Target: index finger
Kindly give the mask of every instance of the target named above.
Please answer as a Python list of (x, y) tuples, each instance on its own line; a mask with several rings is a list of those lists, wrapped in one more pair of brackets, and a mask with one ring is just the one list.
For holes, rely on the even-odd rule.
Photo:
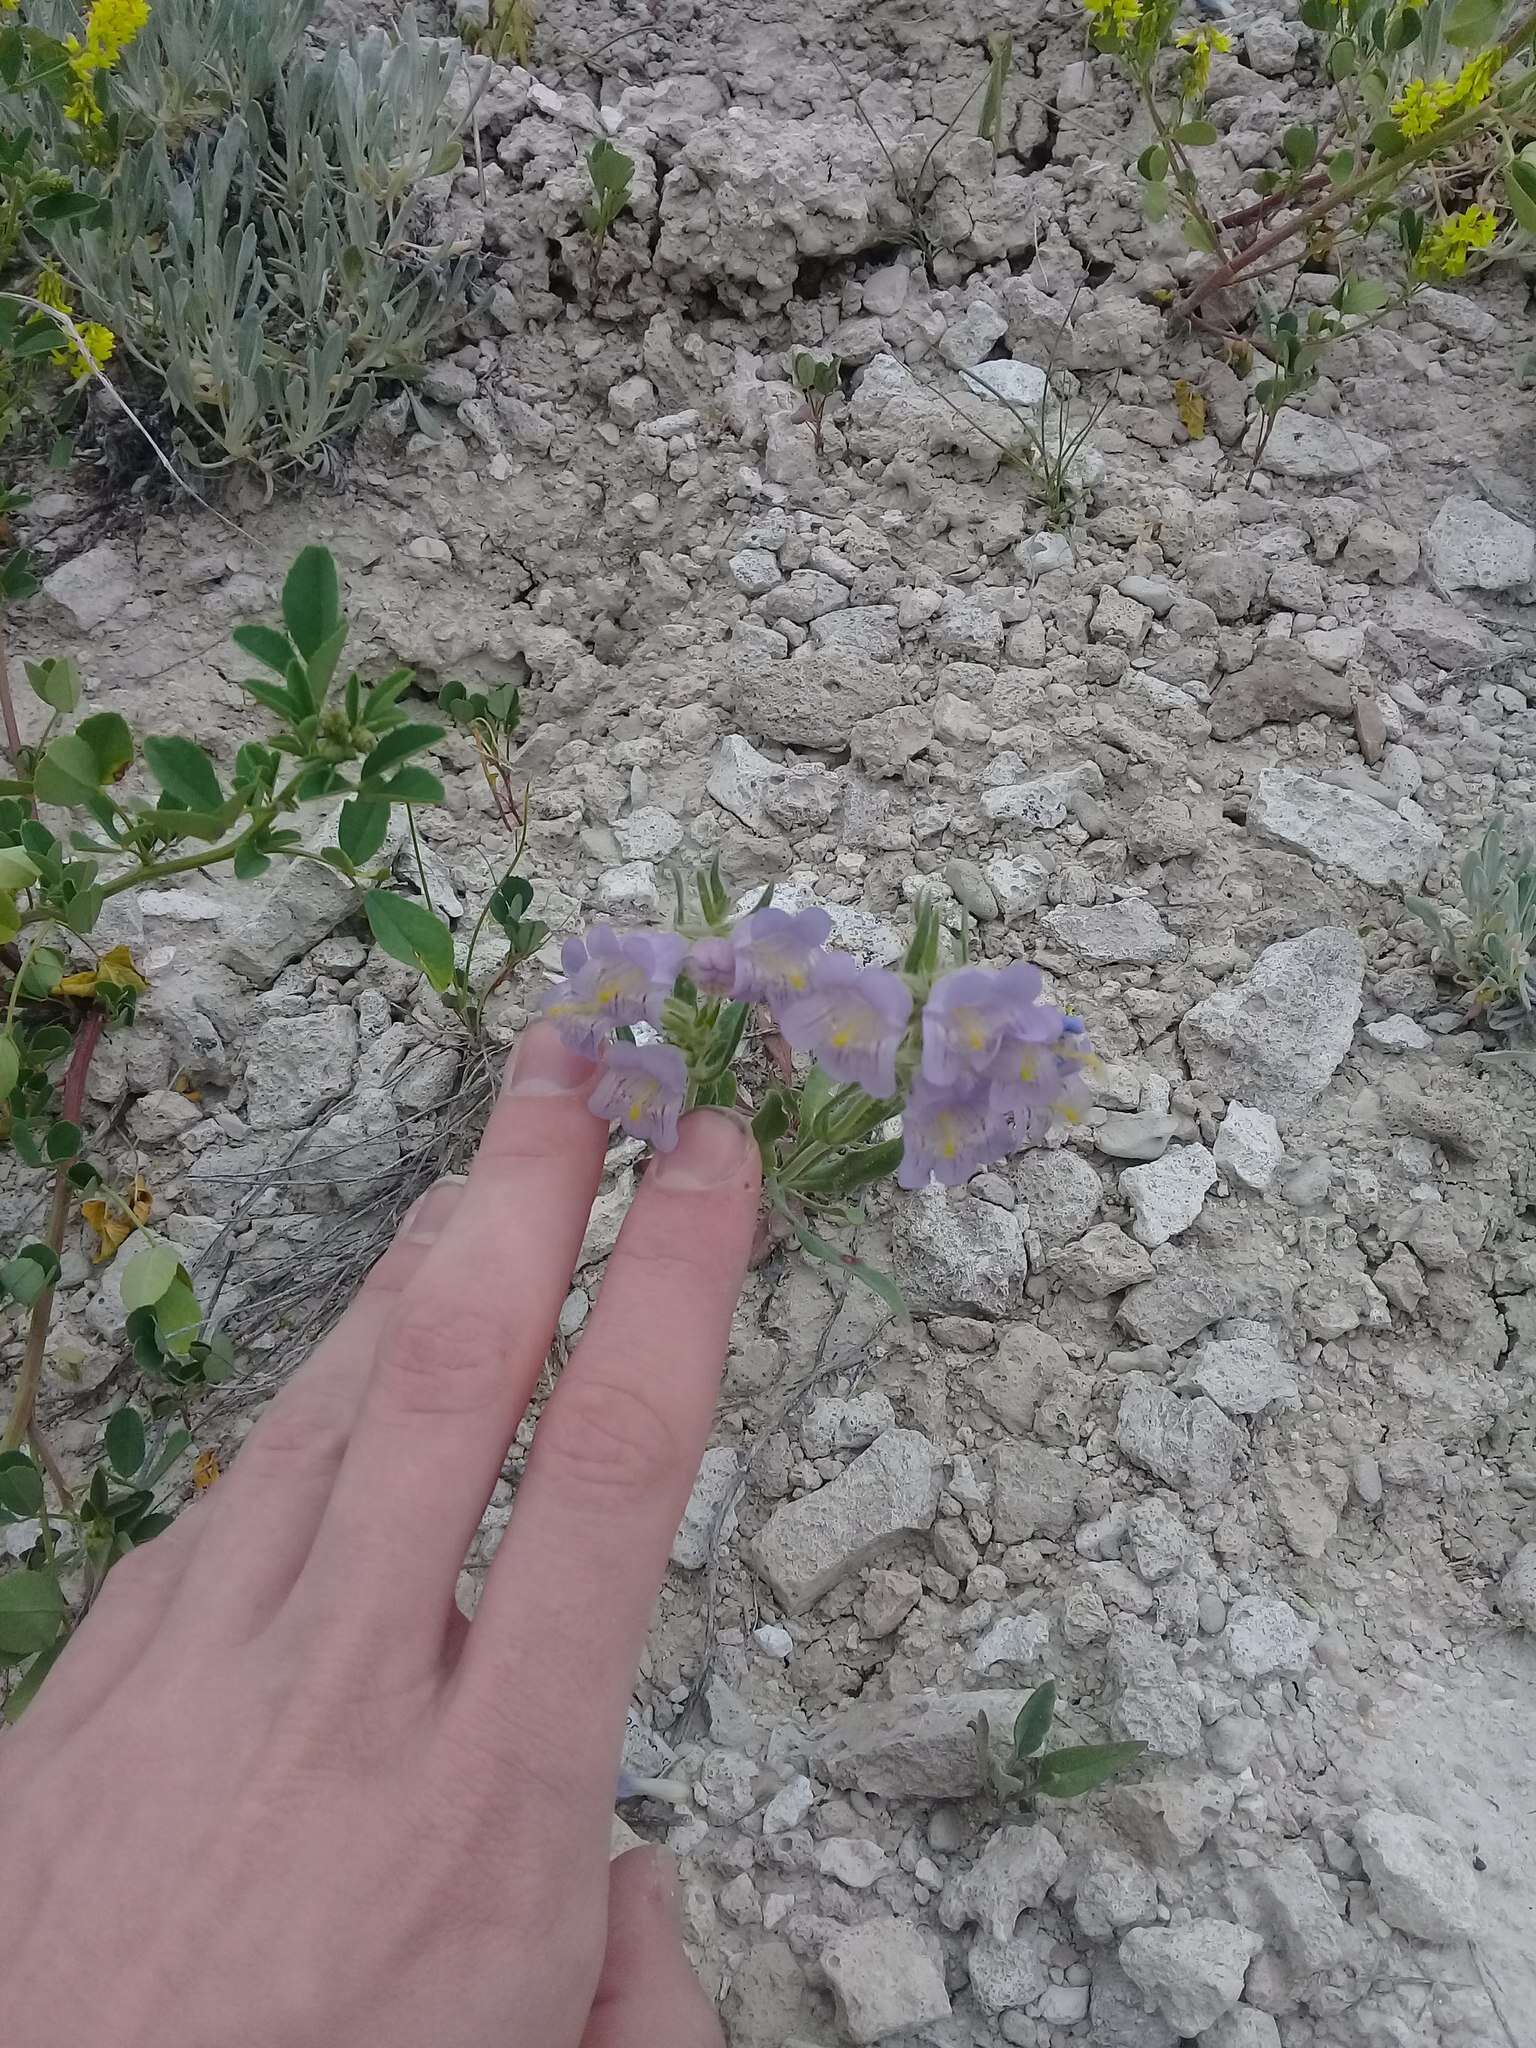
[(451, 1714), (464, 1716), (480, 1744), (509, 1739), (535, 1754), (597, 1821), (610, 1809), (622, 1725), (639, 1655), (668, 1556), (708, 1438), (730, 1326), (754, 1235), (759, 1181), (757, 1149), (743, 1123), (717, 1112), (699, 1111), (683, 1121), (676, 1150), (651, 1168), (620, 1234), (591, 1321), (538, 1424), (508, 1530), (491, 1570), (461, 1663)]

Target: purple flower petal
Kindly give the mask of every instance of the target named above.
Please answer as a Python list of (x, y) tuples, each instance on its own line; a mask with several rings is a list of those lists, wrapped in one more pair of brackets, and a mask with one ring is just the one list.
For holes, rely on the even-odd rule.
[(644, 1021), (659, 1024), (662, 1005), (671, 995), (688, 943), (676, 934), (661, 932), (620, 933), (608, 924), (598, 924), (582, 939), (569, 940), (561, 952), (566, 979), (544, 995), (543, 1011), (568, 1045), (590, 1056), (596, 1054), (612, 1030)]
[(921, 1188), (934, 1178), (947, 1187), (961, 1185), (982, 1167), (1006, 1156), (1015, 1146), (1015, 1135), (1008, 1118), (995, 1108), (987, 1087), (974, 1085), (942, 1089), (920, 1078), (914, 1084), (902, 1117), (904, 1151), (898, 1174), (898, 1185), (910, 1190)]
[(723, 997), (732, 995), (738, 972), (737, 955), (731, 939), (722, 937), (709, 937), (695, 942), (689, 953), (685, 971), (700, 993), (712, 997)]
[(1062, 1013), (1038, 1001), (1043, 983), (1038, 969), (1026, 963), (1014, 963), (999, 970), (977, 967), (960, 968), (940, 978), (931, 992), (923, 1014), (922, 1072), (924, 1079), (940, 1087), (985, 1076), (1002, 1046), (1009, 1040), (1042, 1042), (1054, 1040), (1062, 1031)]
[(587, 1103), (595, 1114), (620, 1124), (625, 1134), (647, 1140), (659, 1151), (670, 1151), (677, 1143), (677, 1124), (687, 1087), (687, 1063), (679, 1050), (662, 1042), (636, 1046), (618, 1040), (603, 1047), (598, 1077)]
[(849, 955), (827, 953), (816, 962), (812, 983), (805, 993), (784, 1004), (778, 1016), (782, 1031), (793, 1046), (810, 1050), (833, 1080), (858, 1086), (877, 1099), (893, 1095), (896, 1090), (896, 1059), (911, 1013), (913, 997), (904, 980), (885, 969), (862, 966)]
[(736, 977), (730, 992), (735, 1000), (763, 1002), (775, 1007), (792, 1000), (809, 990), (816, 965), (823, 957), (824, 943), (831, 929), (831, 919), (825, 910), (813, 907), (792, 913), (769, 906), (749, 914), (734, 930), (731, 941), (736, 961)]

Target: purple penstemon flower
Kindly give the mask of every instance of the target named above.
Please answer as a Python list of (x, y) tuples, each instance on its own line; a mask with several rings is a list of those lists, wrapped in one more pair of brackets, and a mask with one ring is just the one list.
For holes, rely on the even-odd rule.
[(792, 1046), (809, 1048), (828, 1075), (837, 1081), (858, 1086), (874, 1098), (884, 1098), (896, 1093), (896, 1059), (913, 1005), (912, 992), (896, 973), (874, 967), (863, 967), (849, 955), (827, 953), (817, 961), (810, 988), (782, 1007), (778, 1023)]
[(749, 913), (734, 930), (730, 943), (736, 960), (736, 973), (730, 992), (733, 999), (768, 1003), (776, 1009), (808, 992), (818, 965), (827, 957), (823, 948), (832, 923), (827, 911), (814, 906), (794, 913), (769, 906)]
[(1042, 1014), (1050, 1014), (1057, 1026), (1049, 1041), (1008, 1039), (986, 1069), (995, 1108), (1028, 1123), (1031, 1139), (1039, 1125), (1038, 1111), (1055, 1111), (1075, 1121), (1077, 1105), (1085, 1093), (1085, 1070), (1095, 1058), (1081, 1020), (1040, 1008)]
[(1003, 1046), (1012, 1041), (1042, 1043), (1055, 1039), (1062, 1029), (1062, 1013), (1038, 1001), (1043, 984), (1039, 970), (1026, 963), (1014, 963), (1001, 969), (965, 966), (938, 979), (923, 1010), (922, 1076), (926, 1081), (940, 1087), (985, 1077)]
[(621, 933), (609, 924), (597, 924), (585, 937), (568, 940), (561, 953), (566, 979), (545, 994), (543, 1010), (564, 1041), (575, 1050), (595, 1056), (612, 1029), (641, 1022), (659, 1023), (661, 1006), (671, 994), (688, 945), (676, 934), (665, 932)]
[(727, 997), (732, 994), (738, 972), (738, 960), (732, 940), (727, 937), (707, 937), (694, 942), (689, 952), (684, 971), (701, 994), (710, 997)]
[(921, 1189), (933, 1178), (947, 1186), (960, 1186), (982, 1167), (1006, 1156), (1017, 1144), (1010, 1118), (998, 1108), (985, 1082), (970, 1082), (943, 1089), (919, 1077), (914, 1083), (902, 1115), (904, 1150), (897, 1178), (904, 1190)]
[(620, 1124), (625, 1134), (647, 1140), (660, 1152), (671, 1151), (677, 1143), (677, 1123), (687, 1089), (687, 1064), (681, 1051), (660, 1041), (638, 1046), (617, 1040), (603, 1047), (598, 1077), (587, 1104), (595, 1114)]

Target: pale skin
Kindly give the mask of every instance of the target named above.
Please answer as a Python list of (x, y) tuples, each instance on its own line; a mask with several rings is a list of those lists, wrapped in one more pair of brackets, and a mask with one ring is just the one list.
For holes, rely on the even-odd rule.
[(259, 1422), (226, 1475), (163, 1535), (121, 1563), (22, 1722), (0, 1740), (0, 1917), (5, 2038), (20, 2043), (103, 2041), (129, 2048), (717, 2048), (723, 2037), (683, 1953), (670, 1858), (647, 1848), (608, 1862), (612, 1801), (626, 1708), (652, 1606), (708, 1432), (732, 1313), (751, 1246), (759, 1185), (754, 1144), (738, 1121), (706, 1110), (684, 1119), (677, 1149), (646, 1173), (581, 1339), (545, 1408), (473, 1624), (455, 1606), (455, 1580), (543, 1365), (598, 1184), (608, 1134), (584, 1106), (592, 1068), (540, 1025), (527, 1034), (467, 1183), (430, 1189), (339, 1324)]

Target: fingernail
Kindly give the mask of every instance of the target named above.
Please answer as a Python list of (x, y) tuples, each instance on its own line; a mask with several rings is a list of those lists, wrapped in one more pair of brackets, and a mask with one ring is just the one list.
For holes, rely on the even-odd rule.
[(407, 1211), (398, 1234), (401, 1241), (422, 1244), (435, 1242), (461, 1199), (465, 1178), (461, 1175), (445, 1175), (424, 1191)]
[(535, 1024), (526, 1031), (518, 1046), (506, 1092), (513, 1096), (546, 1096), (567, 1095), (591, 1086), (593, 1070), (591, 1062), (565, 1045), (553, 1028), (546, 1024)]
[(746, 1123), (723, 1111), (703, 1110), (692, 1113), (680, 1123), (677, 1147), (659, 1157), (651, 1177), (666, 1191), (685, 1192), (715, 1189), (741, 1175), (753, 1150), (753, 1141)]

